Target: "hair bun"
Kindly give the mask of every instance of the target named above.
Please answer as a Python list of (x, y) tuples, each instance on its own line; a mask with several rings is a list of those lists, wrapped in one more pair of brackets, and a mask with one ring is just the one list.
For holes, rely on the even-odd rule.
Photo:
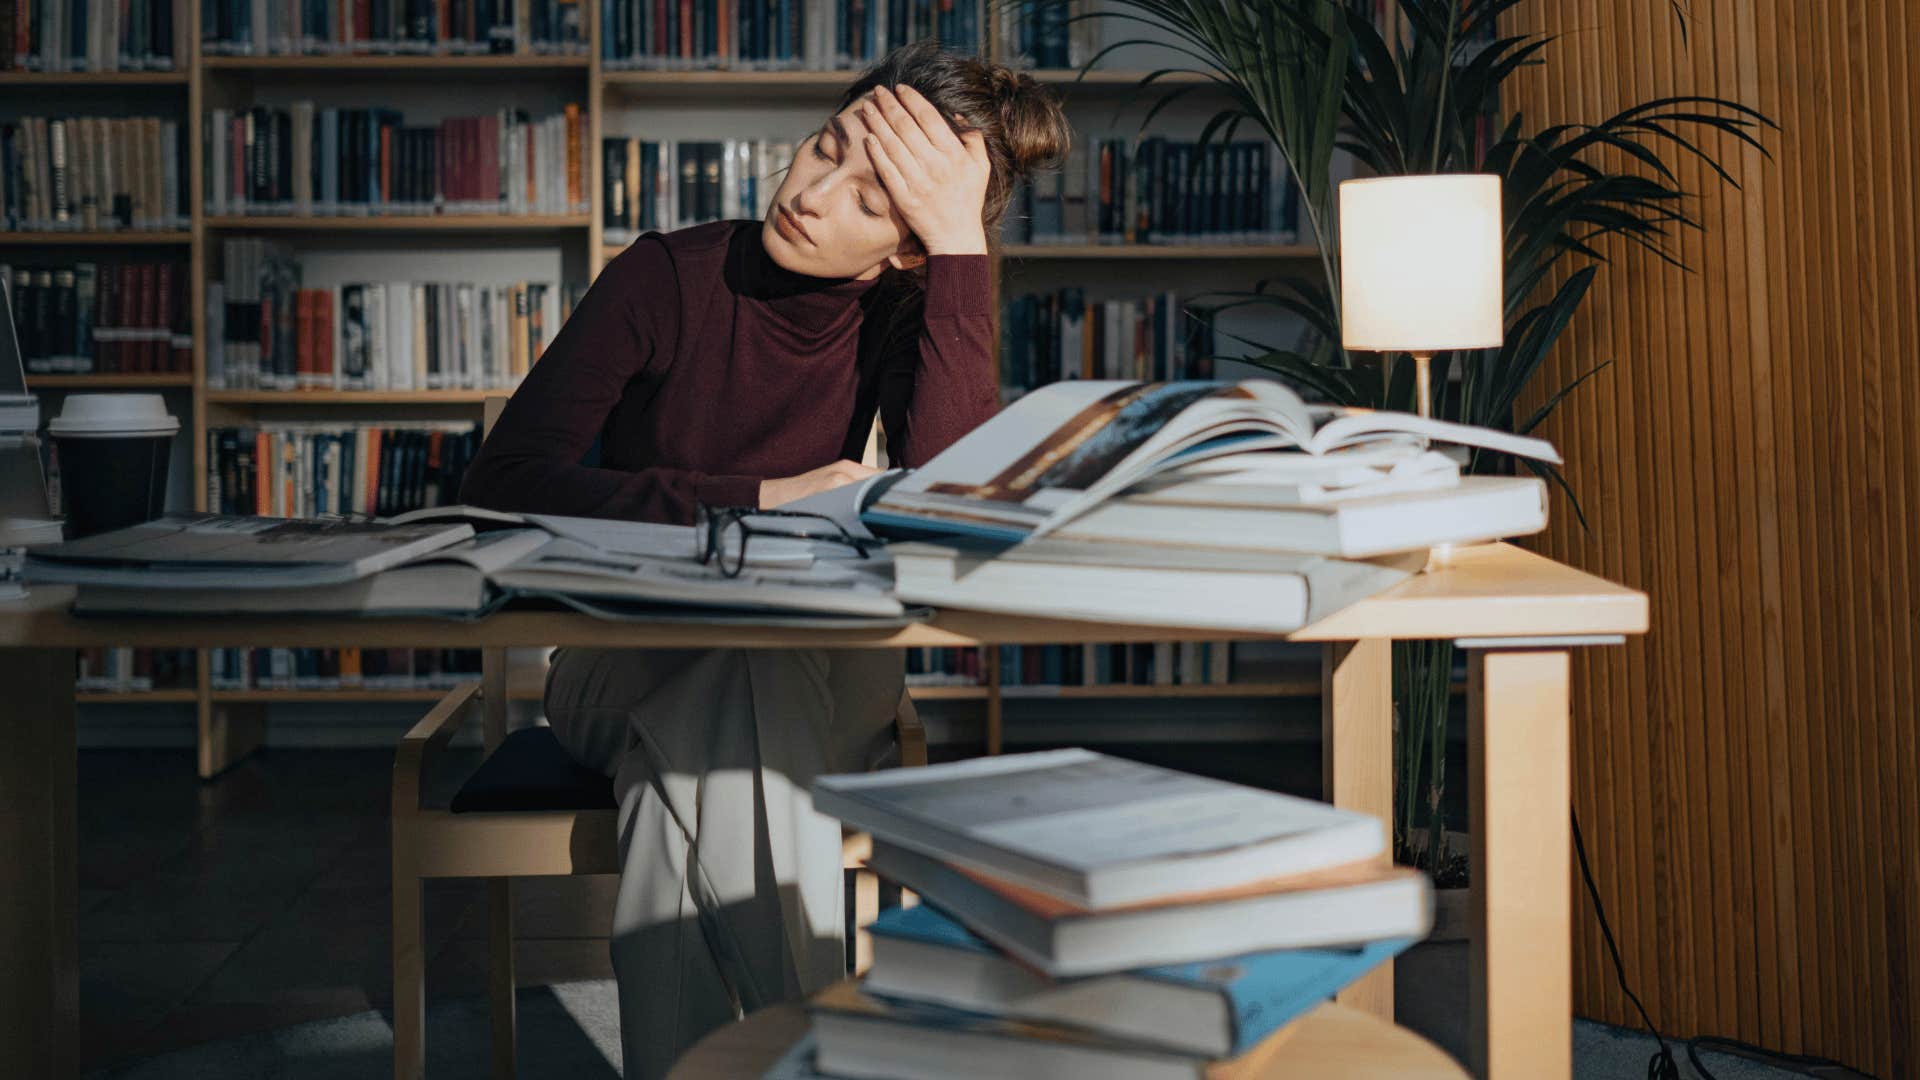
[(1056, 168), (1064, 161), (1070, 144), (1071, 130), (1061, 107), (1051, 91), (1026, 74), (996, 64), (990, 68), (990, 87), (1002, 123), (1011, 166), (1018, 175), (1025, 176), (1036, 170)]

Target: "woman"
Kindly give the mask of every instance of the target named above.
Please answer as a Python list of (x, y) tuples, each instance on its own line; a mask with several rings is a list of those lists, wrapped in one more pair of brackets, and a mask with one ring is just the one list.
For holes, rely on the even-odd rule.
[[(464, 481), (464, 500), (501, 509), (690, 523), (698, 505), (773, 507), (868, 475), (860, 459), (877, 410), (894, 464), (919, 466), (996, 410), (988, 249), (1018, 178), (1063, 157), (1069, 132), (1056, 102), (1027, 77), (921, 44), (897, 50), (848, 88), (837, 111), (799, 146), (764, 222), (723, 222), (640, 239), (608, 265), (505, 410)], [(813, 813), (806, 789), (816, 774), (869, 768), (886, 754), (903, 679), (900, 655), (881, 651), (561, 650), (555, 654), (544, 703), (557, 737), (580, 762), (611, 774), (620, 804), (621, 877), (614, 914), (612, 958), (619, 981), (627, 1077), (659, 1077), (686, 1045), (745, 1012), (813, 991), (845, 973), (838, 823)], [(597, 437), (600, 465), (579, 464)]]

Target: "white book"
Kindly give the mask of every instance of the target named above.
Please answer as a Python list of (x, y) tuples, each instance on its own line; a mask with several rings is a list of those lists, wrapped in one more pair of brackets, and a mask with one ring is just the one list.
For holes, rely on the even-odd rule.
[(388, 360), (387, 385), (394, 390), (413, 390), (413, 331), (412, 286), (405, 282), (389, 282), (386, 286), (387, 297), (388, 333), (387, 356)]
[(1100, 503), (1047, 535), (1057, 539), (1126, 544), (1175, 544), (1200, 549), (1283, 552), (1351, 558), (1366, 558), (1448, 544), (1467, 544), (1538, 533), (1546, 528), (1548, 512), (1546, 484), (1536, 477), (1466, 477), (1451, 488), (1360, 497), (1283, 508), (1120, 496)]
[[(1260, 880), (1236, 887), (1184, 890), (1163, 900), (1097, 910), (1064, 903), (1035, 890), (876, 837), (868, 864), (879, 874), (929, 900), (983, 938), (1042, 973), (1058, 978), (1087, 976), (1271, 950), (1353, 945), (1383, 939), (1424, 937), (1432, 925), (1430, 880), (1421, 872), (1371, 859)], [(1178, 889), (1186, 871), (1183, 864), (1159, 870)]]
[(1385, 832), (1378, 818), (1313, 801), (1152, 766), (1078, 748), (984, 758), (914, 769), (822, 776), (812, 784), (814, 808), (897, 846), (1095, 911), (1202, 891), (1237, 887), (1369, 859), (1385, 850)]
[(896, 595), (905, 602), (963, 609), (1149, 626), (1287, 633), (1406, 580), (1425, 562), (1425, 551), (1372, 561), (1331, 559), (1318, 556), (1254, 551), (1222, 551), (1151, 544), (1083, 543), (1043, 537), (997, 552), (919, 542), (892, 543)]

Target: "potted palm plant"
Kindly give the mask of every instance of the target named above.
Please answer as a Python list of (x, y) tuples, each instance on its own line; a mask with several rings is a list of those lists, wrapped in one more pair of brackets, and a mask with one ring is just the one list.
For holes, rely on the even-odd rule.
[[(1608, 261), (1613, 236), (1679, 266), (1669, 242), (1678, 229), (1699, 228), (1672, 162), (1691, 155), (1728, 185), (1735, 181), (1697, 139), (1718, 132), (1754, 147), (1770, 120), (1740, 102), (1700, 95), (1658, 97), (1592, 123), (1547, 125), (1501, 108), (1501, 88), (1523, 70), (1551, 62), (1551, 36), (1500, 31), (1528, 0), (1383, 0), (1384, 17), (1373, 18), (1374, 4), (1324, 0), (1108, 0), (1103, 10), (1071, 17), (1110, 19), (1133, 30), (1097, 51), (1082, 70), (1133, 44), (1172, 47), (1187, 61), (1145, 74), (1137, 91), (1155, 98), (1142, 127), (1170, 102), (1209, 87), (1221, 102), (1199, 138), (1231, 138), (1243, 124), (1259, 129), (1278, 148), (1298, 188), (1304, 228), (1317, 244), (1317, 274), (1274, 278), (1236, 302), (1275, 305), (1305, 321), (1310, 345), (1254, 345), (1254, 355), (1236, 358), (1269, 369), (1319, 399), (1339, 404), (1411, 410), (1415, 391), (1411, 363), (1350, 356), (1341, 349), (1336, 192), (1341, 154), (1362, 174), (1497, 173), (1503, 177), (1506, 248), (1505, 342), (1500, 348), (1438, 354), (1432, 359), (1436, 417), (1524, 433), (1537, 428), (1568, 395), (1606, 367), (1580, 372), (1543, 394), (1534, 387), (1544, 363)], [(1465, 858), (1445, 833), (1446, 765), (1455, 660), (1449, 640), (1395, 642), (1396, 784), (1392, 828), (1398, 860), (1428, 869), (1442, 886), (1464, 886)], [(1586, 515), (1558, 469), (1525, 460), (1566, 496), (1580, 528)], [(1469, 461), (1469, 472), (1511, 471), (1514, 461), (1481, 451)], [(1685, 12), (1672, 6), (1673, 26), (1685, 40)], [(1169, 82), (1179, 72), (1201, 78)]]

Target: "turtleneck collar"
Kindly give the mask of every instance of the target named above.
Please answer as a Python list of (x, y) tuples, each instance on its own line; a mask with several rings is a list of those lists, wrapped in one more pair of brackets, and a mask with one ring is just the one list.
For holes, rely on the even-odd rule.
[(730, 239), (724, 274), (728, 287), (741, 297), (752, 299), (781, 320), (803, 333), (817, 333), (833, 328), (852, 315), (861, 300), (881, 278), (819, 278), (793, 272), (782, 267), (764, 250), (760, 222), (743, 222)]

